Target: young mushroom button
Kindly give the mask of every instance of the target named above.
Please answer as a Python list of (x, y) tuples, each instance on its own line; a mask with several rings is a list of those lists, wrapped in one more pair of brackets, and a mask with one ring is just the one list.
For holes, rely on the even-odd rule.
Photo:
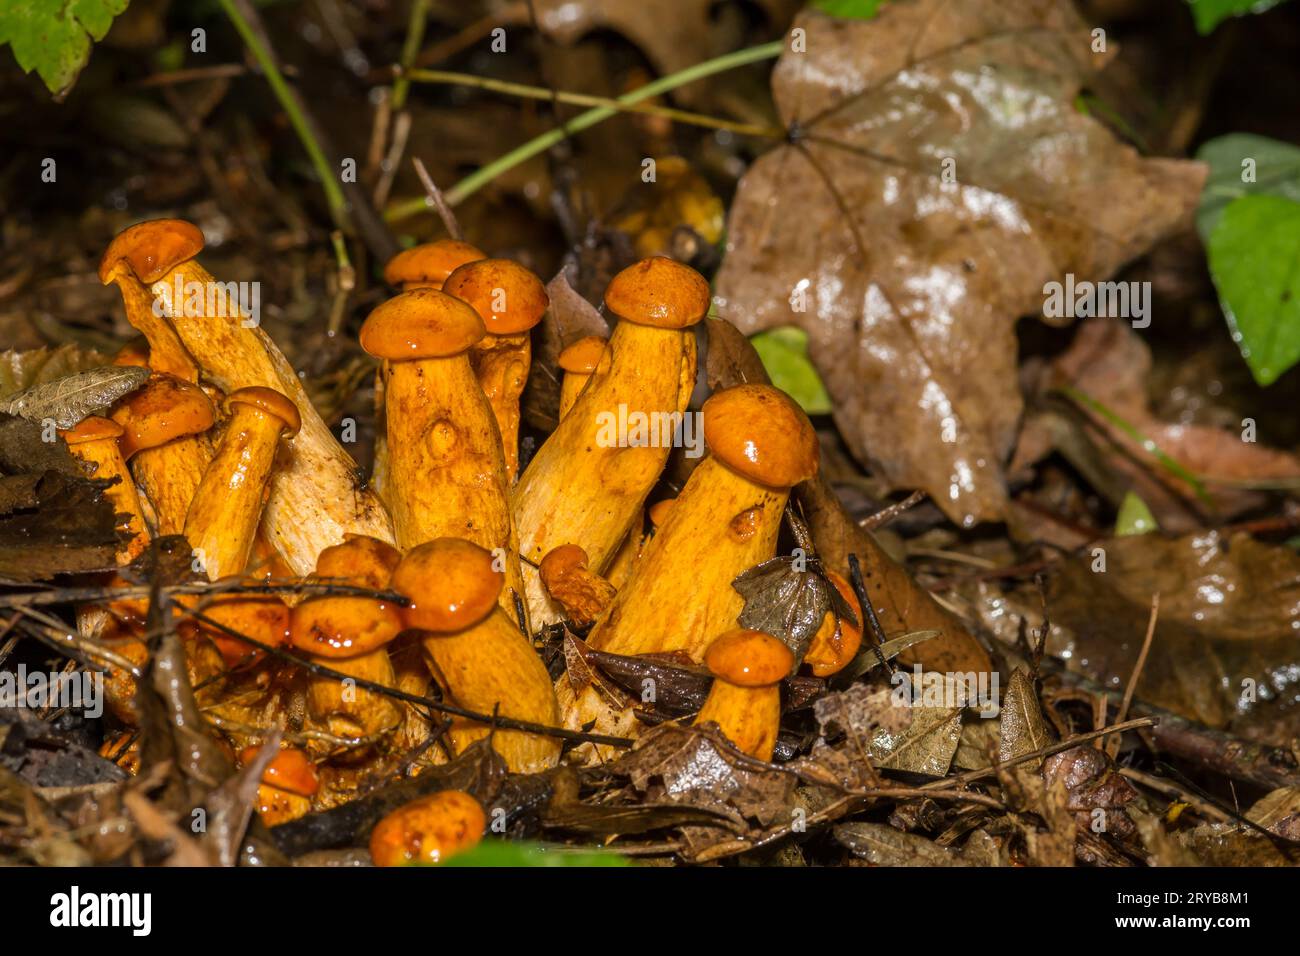
[(402, 806), (382, 818), (372, 829), (369, 846), (373, 865), (383, 867), (440, 863), (479, 844), (486, 827), (486, 816), (480, 803), (464, 791), (449, 790), (437, 792)]
[(589, 644), (600, 650), (621, 655), (682, 651), (699, 661), (712, 637), (734, 627), (744, 601), (730, 584), (738, 574), (774, 555), (782, 515), (791, 487), (817, 473), (818, 449), (815, 432), (803, 411), (780, 390), (764, 385), (741, 385), (714, 393), (703, 407), (704, 434), (711, 453), (696, 467), (606, 612), (589, 635)]
[(587, 553), (579, 546), (570, 544), (553, 549), (542, 561), (539, 568), (541, 579), (551, 597), (563, 606), (570, 621), (578, 627), (590, 625), (614, 597), (615, 589), (609, 582), (589, 570)]
[(562, 379), (559, 407), (559, 419), (565, 417), (592, 376), (597, 370), (606, 350), (608, 340), (604, 337), (592, 335), (582, 338), (565, 348), (558, 357), (558, 365), (565, 374)]
[(471, 362), (498, 424), (505, 456), (507, 474), (512, 482), (518, 470), (519, 400), (527, 380), (531, 361), (530, 331), (541, 319), (549, 305), (545, 287), (537, 276), (519, 264), (506, 259), (482, 259), (458, 267), (444, 282), (443, 291), (469, 303), (484, 321), (488, 334), (471, 348)]
[[(558, 726), (558, 710), (550, 677), (530, 642), (496, 602), (502, 589), (502, 575), (494, 569), (493, 555), (470, 541), (442, 537), (406, 552), (389, 585), (411, 602), (402, 612), (405, 626), (421, 631), (426, 660), (435, 679), (452, 702), (480, 714), (492, 714), (548, 726)], [(556, 765), (561, 743), (553, 737), (489, 726), (458, 717), (449, 732), (455, 752), (462, 752), (470, 743), (492, 733), (492, 744), (512, 772), (536, 772)]]
[[(257, 792), (258, 813), (266, 826), (276, 826), (302, 816), (310, 811), (313, 797), (320, 787), (315, 768), (305, 753), (295, 748), (285, 747), (278, 752), (264, 770)], [(253, 746), (240, 751), (240, 765), (250, 764), (261, 748)]]
[(668, 258), (655, 257), (637, 263), (615, 276), (605, 293), (606, 306), (621, 319), (611, 335), (606, 359), (523, 472), (511, 498), (525, 569), (525, 583), (530, 616), (535, 625), (557, 621), (561, 612), (550, 603), (534, 568), (555, 546), (579, 542), (589, 555), (591, 571), (603, 574), (640, 519), (643, 502), (660, 475), (670, 451), (671, 440), (637, 441), (611, 432), (610, 422), (644, 420), (660, 435), (673, 433), (672, 423), (686, 408), (697, 377), (694, 324), (704, 317), (709, 303), (708, 283), (697, 272)]
[(226, 399), (229, 417), (217, 448), (190, 505), (183, 530), (210, 579), (244, 572), (248, 562), (282, 434), (291, 437), (300, 429), (299, 409), (286, 396), (267, 388), (253, 387), (237, 390)]
[(713, 721), (740, 751), (761, 760), (770, 760), (778, 733), (780, 717), (780, 682), (788, 675), (794, 664), (793, 654), (782, 641), (765, 633), (741, 628), (732, 630), (713, 641), (705, 655), (705, 663), (714, 678), (710, 693), (695, 719), (696, 726)]
[(516, 543), (508, 502), (508, 479), (496, 420), (472, 370), (468, 352), (485, 334), (483, 321), (468, 303), (434, 289), (415, 289), (388, 300), (371, 312), (360, 332), (361, 347), (385, 363), (385, 397), (389, 463), (385, 495), (391, 510), (398, 547), (405, 550), (446, 535), (463, 538), (503, 555), (506, 575), (505, 607), (514, 608), (510, 589), (522, 592)]

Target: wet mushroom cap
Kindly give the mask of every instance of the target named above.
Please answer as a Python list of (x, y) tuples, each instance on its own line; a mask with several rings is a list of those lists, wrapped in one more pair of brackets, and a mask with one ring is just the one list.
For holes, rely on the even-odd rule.
[[(860, 650), (862, 639), (862, 629), (846, 618), (839, 619), (840, 636), (837, 642), (835, 637), (836, 619), (834, 612), (829, 610), (805, 653), (803, 661), (817, 677), (829, 677), (838, 672), (850, 663)], [(862, 610), (850, 583), (837, 572), (827, 569), (826, 577), (857, 616), (859, 622), (863, 621)]]
[(441, 239), (433, 242), (421, 244), (401, 252), (389, 260), (384, 270), (384, 280), (390, 285), (410, 288), (418, 283), (439, 289), (453, 271), (465, 263), (486, 258), (486, 253), (471, 244), (451, 239)]
[(372, 829), (369, 847), (373, 863), (377, 866), (395, 866), (412, 863), (439, 863), (476, 845), (481, 839), (486, 826), (486, 815), (478, 801), (463, 791), (449, 790), (435, 793), (399, 807), (380, 820)]
[(195, 626), (216, 646), (227, 666), (234, 667), (250, 659), (260, 659), (264, 653), (261, 649), (229, 633), (222, 627), (272, 647), (280, 647), (288, 642), (290, 634), (290, 610), (277, 595), (235, 594), (216, 598), (200, 612), (208, 621), (194, 621)]
[(589, 557), (585, 550), (575, 544), (566, 544), (558, 546), (547, 553), (540, 563), (539, 572), (544, 581), (552, 577), (561, 576), (576, 568), (585, 569), (588, 565)]
[(594, 335), (581, 338), (563, 350), (558, 357), (558, 365), (565, 372), (581, 374), (591, 374), (596, 370), (607, 346), (607, 340), (603, 337)]
[(236, 390), (228, 396), (226, 403), (228, 407), (239, 404), (253, 407), (283, 423), (285, 433), (290, 436), (296, 435), (301, 425), (300, 413), (294, 402), (276, 390), (259, 386), (253, 386)]
[(107, 439), (118, 439), (123, 433), (123, 428), (118, 424), (110, 419), (99, 416), (88, 416), (72, 428), (58, 432), (69, 446), (82, 443)]
[(377, 358), (399, 361), (448, 357), (462, 354), (482, 339), (486, 332), (483, 321), (475, 310), (462, 300), (435, 289), (421, 288), (402, 293), (384, 302), (370, 313), (360, 330), (360, 344), (367, 353)]
[(504, 259), (482, 259), (459, 266), (444, 282), (443, 291), (468, 303), (482, 318), (489, 334), (504, 335), (526, 332), (539, 322), (550, 304), (544, 285), (536, 275), (518, 263)]
[(698, 323), (707, 314), (710, 298), (707, 280), (692, 268), (667, 257), (655, 256), (635, 263), (617, 274), (611, 281), (605, 292), (605, 305), (614, 314), (633, 323), (669, 329), (683, 329)]
[[(298, 650), (325, 658), (347, 658), (369, 653), (389, 644), (403, 629), (401, 614), (394, 604), (362, 596), (327, 594), (308, 598), (293, 609), (290, 620), (290, 643)], [(349, 584), (378, 590), (384, 588), (400, 559), (400, 553), (388, 543), (367, 536), (353, 535), (344, 542), (321, 551), (316, 564), (316, 578), (339, 578)]]
[(389, 586), (412, 602), (401, 612), (405, 627), (441, 633), (453, 633), (464, 630), (480, 622), (494, 610), (504, 582), (504, 572), (496, 569), (492, 552), (462, 538), (438, 538), (415, 547), (406, 553), (392, 576)]
[(771, 488), (789, 488), (814, 476), (818, 469), (818, 444), (815, 431), (806, 414), (783, 392), (773, 387), (759, 384), (743, 384), (716, 392), (705, 402), (702, 410), (705, 440), (712, 454), (725, 465), (752, 481)]
[(738, 628), (724, 634), (711, 643), (705, 653), (704, 663), (715, 677), (736, 686), (755, 688), (777, 684), (788, 675), (794, 665), (794, 656), (788, 647), (777, 638), (760, 631)]
[[(295, 748), (282, 748), (272, 759), (263, 772), (261, 782), (285, 791), (307, 797), (313, 796), (319, 788), (319, 782), (314, 765), (303, 751)], [(240, 765), (247, 765), (256, 757), (261, 748), (257, 746), (250, 746), (241, 751), (239, 761)]]
[(178, 438), (199, 434), (212, 427), (216, 417), (211, 402), (200, 387), (170, 375), (155, 373), (142, 387), (119, 403), (112, 413), (112, 418), (125, 430), (119, 443), (124, 457), (129, 458), (139, 451), (157, 447)]
[(113, 281), (120, 265), (124, 263), (141, 282), (149, 285), (161, 278), (174, 267), (196, 256), (204, 248), (204, 238), (200, 229), (191, 223), (176, 219), (159, 219), (139, 223), (123, 231), (112, 240), (101, 259), (99, 270), (100, 281), (106, 285)]

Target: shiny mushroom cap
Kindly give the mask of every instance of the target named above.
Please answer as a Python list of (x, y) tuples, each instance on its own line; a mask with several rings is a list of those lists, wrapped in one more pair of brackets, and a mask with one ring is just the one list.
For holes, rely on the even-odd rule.
[(99, 416), (88, 416), (72, 428), (58, 432), (70, 446), (88, 442), (104, 440), (117, 440), (124, 432), (120, 425), (110, 419)]
[(148, 284), (155, 282), (176, 266), (196, 256), (204, 248), (204, 237), (198, 227), (186, 221), (175, 219), (159, 219), (139, 223), (128, 228), (114, 238), (103, 255), (99, 268), (100, 281), (106, 285), (114, 281), (121, 268), (125, 266), (142, 282)]
[(200, 387), (170, 375), (155, 372), (142, 387), (118, 403), (110, 416), (125, 430), (119, 443), (124, 457), (129, 458), (140, 451), (157, 447), (179, 438), (199, 434), (211, 428), (215, 419), (212, 403)]
[(605, 291), (605, 305), (614, 314), (632, 323), (670, 329), (682, 329), (694, 325), (704, 317), (709, 307), (710, 293), (707, 280), (692, 268), (667, 257), (655, 256), (640, 261), (617, 273)]
[(401, 611), (405, 627), (441, 633), (455, 633), (473, 626), (488, 616), (496, 606), (504, 581), (504, 573), (495, 568), (495, 560), (491, 552), (467, 540), (456, 538), (439, 538), (417, 546), (406, 553), (390, 579), (390, 587), (412, 603)]
[[(852, 661), (860, 649), (862, 640), (862, 629), (847, 619), (840, 619), (838, 637), (836, 633), (836, 615), (828, 611), (802, 659), (816, 677), (828, 677), (840, 671)], [(850, 584), (839, 573), (828, 569), (825, 575), (854, 612), (859, 622), (863, 621), (862, 609)]]
[(398, 808), (380, 820), (372, 829), (369, 847), (373, 863), (382, 867), (412, 864), (437, 864), (478, 844), (486, 827), (486, 816), (479, 801), (463, 791), (450, 790), (433, 793)]
[(579, 339), (563, 350), (558, 357), (558, 365), (565, 372), (580, 374), (591, 374), (596, 370), (607, 346), (607, 340), (601, 336), (594, 335)]
[[(346, 658), (373, 652), (391, 642), (403, 629), (400, 612), (395, 605), (363, 596), (327, 594), (308, 598), (293, 609), (290, 621), (290, 641), (296, 649), (321, 657)], [(347, 583), (376, 590), (383, 589), (400, 561), (400, 552), (390, 544), (368, 536), (351, 535), (342, 543), (325, 549), (317, 556), (316, 577), (341, 579)]]
[(575, 569), (584, 569), (588, 567), (589, 557), (586, 551), (576, 544), (565, 544), (556, 547), (547, 553), (539, 564), (539, 572), (544, 582), (550, 579), (557, 579)]
[(544, 285), (536, 275), (518, 263), (504, 259), (482, 259), (458, 267), (445, 281), (442, 291), (469, 303), (481, 317), (490, 335), (506, 335), (527, 332), (539, 322), (549, 306), (549, 300)]
[(261, 659), (265, 651), (229, 633), (232, 631), (272, 647), (281, 647), (289, 641), (290, 611), (278, 595), (236, 594), (214, 598), (201, 612), (211, 623), (196, 620), (194, 630), (206, 636), (218, 650), (227, 666), (232, 668)]
[[(263, 772), (262, 783), (292, 793), (307, 797), (313, 796), (319, 790), (319, 782), (314, 765), (304, 752), (296, 748), (287, 747), (280, 750), (272, 759)], [(239, 757), (239, 765), (247, 765), (255, 758), (260, 750), (260, 746), (250, 746), (241, 751)]]
[(239, 389), (229, 395), (226, 402), (228, 408), (235, 405), (243, 405), (252, 407), (282, 422), (284, 432), (289, 438), (297, 433), (301, 425), (300, 413), (294, 402), (276, 390), (259, 386), (253, 386)]
[(806, 414), (783, 392), (771, 386), (758, 384), (742, 384), (716, 392), (705, 402), (702, 410), (705, 439), (712, 454), (725, 465), (754, 482), (771, 488), (789, 488), (817, 474), (819, 455), (816, 434)]
[(770, 686), (778, 683), (788, 675), (794, 665), (794, 656), (788, 647), (777, 638), (763, 632), (741, 628), (736, 628), (719, 637), (706, 649), (704, 662), (714, 677), (736, 686), (753, 688)]
[(483, 321), (475, 310), (463, 300), (434, 289), (421, 288), (402, 293), (384, 302), (370, 313), (360, 330), (360, 344), (365, 351), (374, 357), (396, 361), (415, 360), (455, 356), (463, 353), (482, 339), (486, 332)]
[(486, 258), (486, 253), (471, 244), (451, 239), (440, 239), (433, 242), (421, 244), (401, 252), (389, 260), (384, 270), (384, 279), (389, 285), (399, 286), (405, 291), (424, 287), (440, 289), (447, 278), (453, 271), (465, 263)]

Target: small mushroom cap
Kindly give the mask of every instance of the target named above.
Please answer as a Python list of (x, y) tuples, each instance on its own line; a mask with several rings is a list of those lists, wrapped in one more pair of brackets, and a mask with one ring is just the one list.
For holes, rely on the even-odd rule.
[(160, 446), (178, 438), (202, 433), (212, 427), (215, 417), (211, 402), (200, 387), (164, 373), (154, 373), (142, 387), (118, 403), (111, 416), (125, 431), (119, 443), (124, 457), (129, 458), (139, 451)]
[(563, 371), (571, 373), (590, 374), (596, 370), (607, 346), (607, 339), (601, 336), (594, 335), (581, 338), (563, 350), (558, 357), (558, 365)]
[(549, 578), (561, 576), (576, 568), (584, 568), (588, 567), (589, 557), (583, 548), (575, 544), (565, 544), (555, 547), (545, 555), (539, 566), (539, 572), (544, 581)]
[(635, 263), (617, 274), (605, 291), (605, 305), (614, 314), (633, 323), (669, 329), (683, 329), (698, 323), (707, 314), (710, 298), (708, 282), (692, 268), (667, 257), (655, 256)]
[(390, 587), (410, 600), (411, 604), (401, 611), (405, 627), (441, 633), (453, 633), (464, 630), (480, 622), (494, 610), (504, 582), (504, 573), (495, 569), (492, 552), (466, 540), (457, 538), (439, 538), (417, 546), (406, 553), (391, 578)]
[(127, 228), (112, 240), (102, 258), (99, 268), (100, 281), (106, 285), (114, 280), (119, 267), (125, 264), (138, 279), (147, 284), (155, 282), (173, 268), (197, 255), (205, 247), (202, 231), (191, 223), (176, 219), (159, 219), (142, 222)]
[(526, 332), (538, 323), (549, 306), (549, 299), (542, 281), (532, 272), (514, 261), (503, 259), (483, 259), (459, 266), (444, 282), (443, 291), (470, 304), (483, 320), (489, 334), (502, 335)]
[(704, 663), (715, 677), (737, 686), (754, 688), (768, 686), (778, 683), (788, 675), (794, 665), (794, 655), (781, 640), (763, 632), (741, 628), (737, 628), (722, 635), (711, 643), (705, 653)]
[[(292, 793), (307, 797), (313, 796), (320, 787), (314, 764), (302, 750), (287, 747), (281, 749), (272, 759), (263, 772), (262, 783)], [(254, 759), (261, 748), (257, 746), (250, 746), (240, 752), (239, 761), (240, 765), (246, 765)]]
[(72, 428), (58, 432), (69, 446), (82, 443), (107, 439), (118, 439), (123, 433), (122, 426), (107, 418), (99, 416), (88, 416)]
[(294, 402), (276, 390), (259, 386), (254, 386), (239, 389), (229, 395), (226, 401), (228, 407), (237, 403), (253, 407), (277, 419), (283, 423), (285, 434), (291, 437), (297, 433), (301, 424), (300, 412)]
[[(268, 646), (277, 647), (285, 645), (289, 641), (290, 610), (277, 595), (232, 594), (215, 599), (200, 612), (213, 622)], [(232, 668), (242, 664), (261, 659), (264, 653), (261, 649), (219, 628), (202, 621), (195, 621), (195, 630), (207, 637), (218, 650), (227, 666)]]
[(650, 506), (648, 510), (648, 515), (653, 527), (658, 528), (663, 524), (676, 500), (675, 498), (669, 498), (657, 502)]
[[(847, 619), (839, 619), (840, 633), (836, 638), (836, 620), (834, 612), (827, 612), (802, 659), (816, 677), (829, 677), (838, 672), (850, 663), (860, 650), (862, 639), (862, 630)], [(862, 609), (850, 584), (837, 572), (827, 569), (826, 576), (857, 616), (859, 622), (863, 621)]]
[(370, 313), (360, 330), (360, 344), (367, 353), (378, 358), (399, 361), (446, 357), (459, 355), (481, 340), (486, 333), (483, 321), (475, 310), (463, 300), (434, 289), (420, 288), (404, 292), (384, 302)]
[(421, 244), (405, 250), (390, 259), (384, 270), (384, 279), (389, 285), (400, 286), (406, 289), (423, 286), (440, 288), (450, 274), (465, 263), (486, 258), (486, 253), (471, 244), (451, 239), (440, 239), (433, 242)]
[(373, 863), (377, 866), (396, 866), (408, 864), (437, 864), (478, 844), (486, 827), (486, 816), (480, 803), (465, 791), (449, 790), (435, 793), (399, 807), (380, 820), (372, 829), (369, 847)]
[(819, 454), (816, 434), (806, 414), (783, 392), (771, 386), (758, 384), (742, 384), (716, 392), (705, 402), (702, 410), (705, 438), (711, 453), (724, 464), (754, 482), (771, 488), (789, 488), (814, 476), (818, 469)]
[[(293, 608), (290, 621), (290, 641), (296, 649), (321, 657), (346, 658), (369, 653), (390, 643), (403, 629), (401, 616), (396, 605), (360, 596), (338, 595), (323, 595), (309, 598)], [(377, 590), (384, 588), (400, 560), (400, 552), (390, 544), (368, 536), (352, 535), (342, 543), (323, 550), (316, 561), (316, 578), (340, 578), (348, 583)]]

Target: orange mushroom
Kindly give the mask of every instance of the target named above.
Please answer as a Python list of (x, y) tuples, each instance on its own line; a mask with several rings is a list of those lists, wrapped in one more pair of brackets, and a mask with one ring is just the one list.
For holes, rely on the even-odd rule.
[[(319, 789), (319, 782), (314, 765), (303, 751), (292, 747), (284, 747), (272, 759), (264, 771), (258, 789), (258, 811), (264, 824), (273, 827), (300, 817), (311, 811), (312, 799)], [(241, 750), (239, 764), (246, 765), (256, 757), (261, 748), (253, 746)]]
[[(863, 635), (862, 629), (846, 619), (837, 618), (833, 611), (828, 611), (819, 628), (810, 643), (803, 659), (815, 676), (828, 677), (840, 671), (852, 661), (859, 651)], [(850, 584), (837, 572), (828, 569), (825, 573), (828, 579), (854, 612), (859, 622), (863, 621), (863, 612)]]
[(382, 867), (440, 863), (477, 845), (486, 829), (486, 816), (480, 803), (464, 791), (448, 790), (425, 796), (402, 806), (382, 818), (372, 829), (369, 846), (373, 864)]
[(602, 336), (593, 335), (581, 338), (563, 350), (558, 357), (558, 366), (564, 373), (561, 383), (559, 414), (561, 420), (565, 417), (590, 379), (597, 370), (606, 351), (608, 340)]
[(580, 628), (593, 622), (613, 598), (615, 590), (605, 579), (589, 570), (587, 554), (579, 545), (569, 544), (553, 549), (541, 562), (539, 570), (542, 581), (551, 597), (563, 606), (570, 621)]
[(84, 464), (92, 477), (115, 482), (107, 487), (105, 495), (118, 514), (126, 516), (124, 530), (130, 534), (129, 540), (119, 548), (116, 557), (118, 564), (127, 564), (142, 552), (150, 540), (138, 492), (119, 445), (119, 439), (123, 434), (123, 428), (112, 420), (98, 416), (89, 416), (72, 428), (58, 432), (67, 444), (70, 452)]
[(527, 380), (531, 361), (530, 331), (541, 319), (550, 303), (543, 284), (537, 276), (519, 264), (506, 259), (482, 259), (461, 265), (447, 277), (442, 290), (470, 304), (484, 321), (487, 334), (470, 348), (471, 361), (480, 385), (489, 402), (501, 436), (508, 479), (513, 480), (518, 470), (519, 400)]
[(389, 260), (384, 270), (385, 282), (404, 291), (419, 288), (442, 289), (445, 281), (452, 272), (463, 264), (486, 258), (486, 253), (471, 244), (456, 240), (444, 238), (412, 247), (401, 252)]
[(708, 697), (695, 719), (696, 726), (713, 721), (740, 751), (763, 761), (771, 760), (779, 728), (780, 716), (780, 683), (790, 672), (794, 664), (793, 654), (782, 641), (763, 632), (739, 628), (725, 633), (710, 644), (705, 655), (705, 663), (714, 678)]
[[(441, 537), (406, 552), (389, 585), (412, 602), (401, 612), (405, 626), (421, 631), (426, 660), (436, 681), (456, 704), (484, 715), (498, 712), (501, 716), (543, 725), (557, 726), (558, 711), (550, 677), (528, 639), (497, 604), (504, 576), (494, 568), (492, 553), (467, 540)], [(560, 742), (552, 737), (510, 729), (491, 730), (488, 725), (457, 717), (449, 732), (456, 753), (491, 732), (493, 745), (513, 772), (534, 772), (554, 766), (559, 756)]]

